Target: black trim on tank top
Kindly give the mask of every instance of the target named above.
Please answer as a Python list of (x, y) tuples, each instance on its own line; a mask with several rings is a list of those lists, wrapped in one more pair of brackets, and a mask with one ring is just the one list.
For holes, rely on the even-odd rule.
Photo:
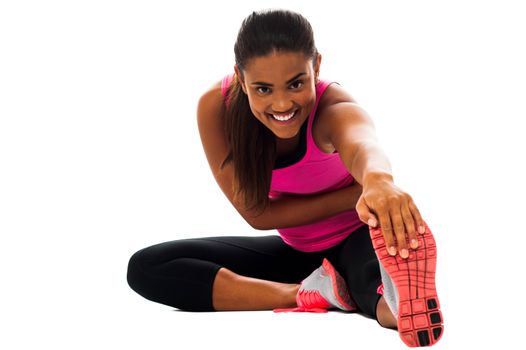
[(306, 153), (307, 139), (306, 137), (308, 124), (308, 117), (303, 124), (300, 130), (300, 142), (298, 147), (295, 153), (281, 158), (276, 160), (273, 169), (278, 169), (287, 167), (292, 165), (300, 161), (304, 157)]

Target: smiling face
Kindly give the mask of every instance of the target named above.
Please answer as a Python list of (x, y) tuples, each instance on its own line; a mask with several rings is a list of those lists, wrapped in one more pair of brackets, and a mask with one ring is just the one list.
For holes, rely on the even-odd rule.
[[(274, 51), (269, 55), (252, 58), (242, 72), (235, 66), (236, 75), (242, 79), (241, 85), (248, 98), (251, 110), (255, 117), (269, 129), (280, 139), (291, 139), (299, 133), (301, 126), (314, 106), (316, 97), (315, 90), (315, 80), (318, 76), (321, 59), (321, 54), (314, 62), (303, 53)], [(288, 120), (277, 120), (273, 115), (281, 119), (292, 118)]]

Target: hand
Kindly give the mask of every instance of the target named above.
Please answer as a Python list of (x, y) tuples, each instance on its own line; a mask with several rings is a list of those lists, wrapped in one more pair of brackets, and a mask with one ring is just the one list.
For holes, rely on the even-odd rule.
[(381, 177), (367, 181), (364, 185), (362, 194), (358, 200), (356, 207), (360, 220), (369, 225), (376, 228), (379, 221), (389, 255), (395, 256), (397, 252), (397, 247), (402, 258), (407, 258), (409, 254), (408, 246), (414, 249), (418, 248), (417, 229), (418, 226), (420, 234), (425, 232), (424, 223), (419, 211), (410, 195), (404, 192), (393, 183), (392, 178)]

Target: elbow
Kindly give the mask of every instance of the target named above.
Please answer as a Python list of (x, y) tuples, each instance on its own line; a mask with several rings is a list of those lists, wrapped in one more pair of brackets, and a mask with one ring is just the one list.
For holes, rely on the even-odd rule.
[(247, 222), (253, 229), (258, 230), (266, 230), (265, 226), (260, 222), (261, 221), (253, 218), (249, 218), (251, 219), (246, 219)]
[(273, 229), (275, 219), (272, 215), (270, 209), (270, 205), (263, 208), (252, 208), (248, 209), (243, 205), (234, 199), (231, 200), (238, 212), (247, 223), (253, 228), (257, 230), (269, 230)]
[(259, 222), (250, 217), (244, 217), (245, 220), (250, 226), (251, 227), (256, 230), (260, 230)]
[(264, 213), (262, 214), (254, 217), (246, 218), (245, 219), (249, 224), (250, 226), (256, 230), (264, 231), (271, 230), (274, 228), (265, 220), (265, 216)]

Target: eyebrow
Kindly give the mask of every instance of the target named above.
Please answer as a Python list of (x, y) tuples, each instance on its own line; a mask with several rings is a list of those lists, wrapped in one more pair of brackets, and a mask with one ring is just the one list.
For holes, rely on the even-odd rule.
[[(260, 81), (251, 83), (251, 85), (256, 85), (267, 86), (271, 87), (274, 85), (269, 83), (263, 82), (258, 82)], [(301, 76), (307, 74), (304, 72), (302, 72), (298, 74), (297, 75), (290, 79), (285, 83), (289, 84), (290, 83)]]

